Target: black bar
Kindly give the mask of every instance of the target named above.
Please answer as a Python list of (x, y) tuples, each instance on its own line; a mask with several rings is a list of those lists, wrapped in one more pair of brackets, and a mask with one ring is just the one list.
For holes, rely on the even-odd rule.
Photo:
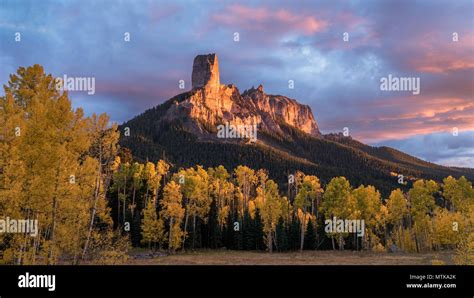
[[(29, 296), (88, 296), (117, 296), (137, 297), (149, 295), (154, 297), (183, 296), (202, 296), (209, 297), (242, 296), (275, 297), (279, 296), (294, 297), (308, 296), (312, 297), (333, 296), (388, 297), (392, 296), (437, 297), (473, 297), (474, 289), (474, 266), (469, 266), (0, 266), (0, 297)], [(54, 274), (56, 281), (56, 291), (50, 291), (46, 288), (18, 288), (18, 276), (26, 273), (39, 275)], [(435, 288), (407, 289), (407, 283), (427, 283), (455, 284), (456, 288), (433, 289)], [(433, 279), (420, 281), (415, 279), (410, 279), (410, 275), (433, 277)], [(454, 275), (455, 279), (445, 279)], [(441, 279), (434, 279), (437, 275)]]

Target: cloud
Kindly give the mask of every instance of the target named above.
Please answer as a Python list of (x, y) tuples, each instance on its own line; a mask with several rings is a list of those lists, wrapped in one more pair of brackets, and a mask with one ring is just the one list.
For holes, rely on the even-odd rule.
[(422, 72), (440, 74), (444, 74), (451, 72), (470, 69), (474, 69), (474, 34), (471, 32), (458, 32), (459, 41), (453, 41), (453, 36), (448, 34), (431, 33), (426, 36), (423, 36), (423, 40), (416, 50), (415, 54), (410, 57), (407, 63), (418, 72)]
[(340, 127), (348, 127), (352, 132), (353, 137), (369, 143), (377, 142), (388, 139), (402, 139), (420, 134), (421, 135), (439, 132), (452, 132), (454, 128), (461, 131), (474, 129), (474, 103), (471, 99), (453, 98), (434, 98), (411, 96), (407, 96), (374, 102), (364, 107), (353, 116), (351, 120), (346, 120), (340, 123)]
[(387, 140), (374, 144), (377, 146), (389, 146), (416, 156), (424, 160), (431, 162), (448, 166), (469, 167), (474, 168), (474, 130), (460, 132), (457, 136), (447, 133), (440, 133), (426, 134), (398, 140)]
[(252, 31), (264, 31), (264, 34), (273, 33), (300, 33), (304, 35), (311, 35), (324, 30), (327, 24), (326, 21), (318, 19), (316, 17), (309, 15), (296, 14), (287, 9), (273, 9), (266, 7), (251, 7), (238, 4), (232, 4), (220, 11), (211, 15), (211, 20), (217, 24), (240, 29), (244, 29)]
[[(352, 137), (371, 143), (412, 138), (414, 143), (423, 141), (415, 137), (451, 131), (455, 126), (462, 131), (473, 130), (474, 58), (474, 32), (472, 28), (472, 1), (408, 1), (303, 1), (275, 0), (270, 3), (244, 0), (237, 4), (215, 1), (109, 1), (73, 0), (65, 2), (24, 0), (4, 2), (0, 14), (0, 65), (0, 82), (5, 85), (9, 75), (19, 67), (37, 63), (43, 65), (46, 71), (55, 75), (92, 76), (96, 78), (96, 94), (92, 97), (71, 93), (74, 107), (83, 106), (87, 112), (108, 112), (114, 120), (121, 122), (183, 91), (178, 88), (178, 81), (184, 79), (189, 90), (193, 57), (198, 54), (215, 52), (219, 55), (221, 82), (235, 84), (242, 90), (263, 83), (268, 93), (286, 95), (311, 106), (320, 127), (324, 133), (340, 131), (349, 126)], [(417, 96), (401, 92), (381, 92), (379, 79), (388, 74), (421, 78), (421, 94)], [(457, 164), (470, 158), (460, 151), (454, 151), (441, 162)], [(14, 32), (22, 31), (22, 42), (13, 41)], [(131, 32), (131, 42), (123, 42), (123, 32)], [(240, 42), (233, 42), (233, 32), (240, 32)], [(452, 32), (459, 32), (459, 42), (452, 42)], [(342, 40), (343, 32), (349, 32), (349, 43)], [(288, 80), (294, 80), (295, 89), (288, 89)], [(408, 152), (422, 156), (423, 145), (418, 151)]]

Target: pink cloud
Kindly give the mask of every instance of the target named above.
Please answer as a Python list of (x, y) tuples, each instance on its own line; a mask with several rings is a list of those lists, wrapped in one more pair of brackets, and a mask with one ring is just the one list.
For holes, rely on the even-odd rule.
[(160, 5), (153, 5), (150, 10), (149, 12), (151, 21), (153, 24), (158, 23), (164, 19), (171, 16), (175, 14), (181, 9), (179, 6), (175, 5), (170, 5), (166, 6)]
[(311, 35), (325, 29), (327, 24), (325, 21), (318, 19), (313, 16), (308, 16), (297, 14), (285, 9), (272, 10), (265, 7), (260, 7), (254, 8), (241, 5), (230, 5), (220, 12), (211, 16), (211, 19), (216, 23), (224, 25), (244, 28), (249, 30), (253, 30), (257, 29), (262, 30), (286, 32), (298, 32), (305, 35)]
[(358, 131), (354, 133), (356, 138), (366, 142), (375, 142), (392, 139), (402, 139), (422, 134), (422, 135), (440, 132), (452, 132), (455, 127), (460, 131), (474, 130), (474, 103), (471, 99), (455, 98), (403, 97), (405, 98), (395, 98), (375, 104), (371, 107), (379, 110), (382, 115), (363, 119), (357, 121)]
[(430, 33), (422, 37), (423, 42), (417, 44), (419, 53), (409, 60), (411, 67), (421, 72), (441, 74), (454, 71), (465, 70), (474, 68), (474, 34), (460, 34), (458, 42), (452, 41), (452, 36), (441, 36), (437, 34)]
[(436, 73), (444, 73), (452, 71), (462, 70), (467, 69), (474, 68), (474, 61), (469, 61), (463, 60), (457, 57), (436, 55), (437, 54), (429, 53), (425, 58), (426, 60), (418, 62), (416, 66), (416, 70), (421, 72)]

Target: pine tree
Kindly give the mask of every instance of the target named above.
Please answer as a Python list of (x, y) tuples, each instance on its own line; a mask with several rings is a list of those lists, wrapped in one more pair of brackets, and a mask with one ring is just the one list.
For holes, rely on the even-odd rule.
[(227, 222), (224, 229), (225, 238), (224, 239), (224, 244), (227, 249), (235, 249), (236, 247), (234, 241), (234, 219), (233, 214), (229, 214), (229, 215), (227, 218)]
[(314, 223), (311, 219), (307, 225), (307, 229), (305, 235), (305, 245), (304, 249), (309, 250), (315, 250), (317, 245), (316, 240), (316, 230), (314, 227)]
[(277, 247), (279, 252), (284, 252), (289, 250), (289, 245), (288, 240), (289, 242), (287, 228), (286, 229), (285, 224), (283, 218), (281, 217), (278, 222), (276, 229), (276, 237)]
[(223, 244), (223, 235), (222, 230), (219, 224), (217, 205), (216, 200), (212, 200), (209, 216), (209, 220), (207, 224), (207, 228), (209, 235), (209, 242), (208, 244), (210, 248), (214, 248), (214, 249), (222, 246)]
[(254, 224), (254, 237), (255, 249), (258, 250), (263, 250), (265, 246), (263, 239), (264, 239), (264, 235), (263, 224), (259, 209), (256, 209), (255, 213)]
[(301, 234), (300, 231), (301, 225), (299, 220), (297, 216), (293, 216), (290, 223), (289, 236), (289, 241), (290, 245), (289, 245), (291, 250), (295, 250), (299, 249), (300, 245), (300, 238)]
[(252, 219), (248, 210), (247, 209), (244, 213), (243, 222), (244, 222), (243, 227), (246, 227), (242, 230), (243, 234), (243, 249), (246, 250), (251, 250), (255, 249), (255, 223)]

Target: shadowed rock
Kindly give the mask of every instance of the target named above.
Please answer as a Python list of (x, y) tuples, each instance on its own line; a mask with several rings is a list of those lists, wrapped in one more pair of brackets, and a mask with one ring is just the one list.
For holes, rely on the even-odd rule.
[(209, 54), (205, 55), (199, 55), (195, 57), (193, 65), (192, 78), (192, 88), (204, 87), (215, 88), (219, 88), (220, 84), (219, 70), (217, 54)]

